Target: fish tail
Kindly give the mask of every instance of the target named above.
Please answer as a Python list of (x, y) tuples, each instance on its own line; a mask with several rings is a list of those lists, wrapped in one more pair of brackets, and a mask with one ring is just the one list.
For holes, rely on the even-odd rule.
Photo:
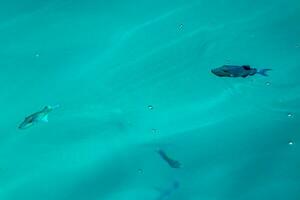
[(259, 69), (261, 70), (257, 70), (257, 74), (259, 74), (263, 76), (268, 76), (267, 72), (273, 69)]

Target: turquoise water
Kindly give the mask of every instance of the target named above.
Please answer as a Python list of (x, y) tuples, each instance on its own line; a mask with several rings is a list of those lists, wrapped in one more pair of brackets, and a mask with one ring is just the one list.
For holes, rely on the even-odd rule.
[[(28, 1), (13, 0), (0, 2), (0, 67), (1, 108), (0, 143), (0, 200), (216, 200), (267, 200), (300, 200), (300, 119), (300, 2), (296, 0), (276, 0), (270, 1), (204, 0), (100, 1), (86, 0), (44, 1), (32, 0)], [(248, 64), (254, 67), (272, 69), (269, 78), (257, 75), (245, 78), (223, 78), (213, 75), (209, 70), (225, 64)], [(47, 105), (61, 105), (50, 113), (48, 123), (38, 123), (24, 131), (17, 128), (25, 117), (40, 110)], [(172, 168), (156, 152), (162, 148), (168, 156), (181, 164), (181, 168)]]

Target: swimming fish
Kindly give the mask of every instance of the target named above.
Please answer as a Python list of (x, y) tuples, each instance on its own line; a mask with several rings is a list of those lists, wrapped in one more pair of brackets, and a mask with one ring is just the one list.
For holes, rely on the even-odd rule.
[(168, 163), (170, 167), (175, 168), (180, 168), (181, 166), (180, 162), (172, 159), (168, 156), (167, 155), (163, 150), (159, 149), (158, 152), (159, 154), (162, 158), (164, 160)]
[(20, 124), (18, 128), (21, 129), (25, 129), (30, 127), (39, 122), (48, 122), (48, 114), (53, 110), (59, 107), (59, 105), (55, 105), (57, 106), (45, 106), (42, 110), (32, 114), (25, 118), (23, 122)]
[(267, 71), (269, 71), (272, 69), (260, 69), (252, 68), (248, 65), (237, 66), (233, 65), (223, 65), (222, 67), (216, 68), (211, 70), (212, 73), (220, 77), (241, 77), (245, 78), (249, 76), (252, 76), (256, 74), (259, 74), (263, 76), (268, 76)]

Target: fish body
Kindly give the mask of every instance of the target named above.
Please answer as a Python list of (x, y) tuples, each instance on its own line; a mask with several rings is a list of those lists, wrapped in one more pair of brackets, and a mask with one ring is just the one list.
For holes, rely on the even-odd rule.
[(249, 76), (254, 76), (252, 75), (259, 74), (264, 76), (268, 76), (266, 72), (272, 69), (263, 69), (259, 70), (255, 68), (253, 68), (248, 65), (236, 66), (238, 65), (223, 65), (223, 66), (211, 70), (211, 72), (217, 76), (222, 77), (241, 77), (245, 78)]
[(162, 149), (158, 150), (158, 152), (162, 159), (167, 162), (170, 167), (173, 168), (180, 168), (181, 166), (180, 162), (172, 159), (162, 150), (160, 150)]
[(48, 122), (48, 114), (54, 109), (58, 107), (59, 106), (45, 106), (42, 110), (32, 114), (26, 117), (23, 121), (19, 126), (18, 128), (21, 129), (26, 129), (32, 126), (37, 123), (42, 122)]

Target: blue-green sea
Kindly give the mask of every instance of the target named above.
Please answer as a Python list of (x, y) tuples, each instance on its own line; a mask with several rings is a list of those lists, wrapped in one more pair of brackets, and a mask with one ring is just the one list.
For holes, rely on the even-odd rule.
[[(8, 1), (0, 0), (0, 93), (0, 200), (300, 200), (300, 0), (292, 0), (135, 0), (12, 0)], [(246, 77), (218, 77), (210, 71), (224, 65), (247, 65), (259, 69), (272, 69), (266, 77), (258, 74)], [(37, 121), (25, 129), (18, 128), (25, 118), (30, 121), (32, 114), (42, 111), (44, 107), (60, 105), (51, 111), (46, 122), (46, 117)]]

